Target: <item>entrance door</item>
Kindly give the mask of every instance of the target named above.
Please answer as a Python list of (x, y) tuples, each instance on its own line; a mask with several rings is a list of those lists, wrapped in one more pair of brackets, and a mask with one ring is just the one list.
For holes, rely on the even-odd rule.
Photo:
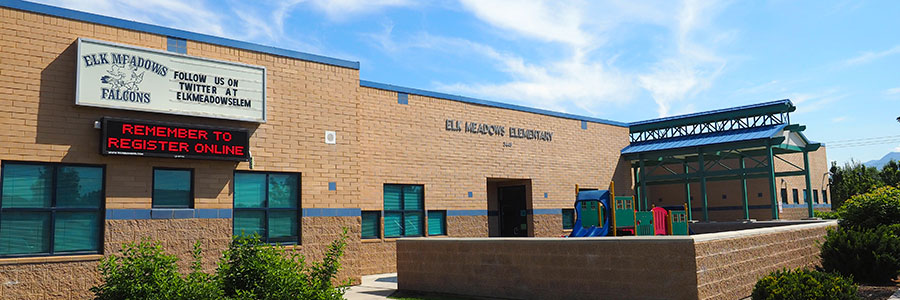
[(526, 190), (525, 186), (510, 186), (508, 187), (502, 187), (498, 188), (499, 211), (500, 235), (503, 237), (528, 237), (526, 201)]

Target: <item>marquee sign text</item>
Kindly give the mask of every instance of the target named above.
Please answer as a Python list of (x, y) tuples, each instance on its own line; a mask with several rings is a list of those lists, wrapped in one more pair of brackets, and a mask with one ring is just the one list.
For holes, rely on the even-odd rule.
[(107, 117), (102, 120), (103, 132), (101, 138), (101, 154), (106, 155), (152, 156), (157, 157), (230, 160), (245, 161), (249, 159), (249, 133), (246, 129), (238, 128), (224, 128), (156, 122), (151, 121), (111, 118)]
[(218, 61), (157, 50), (140, 48), (95, 40), (78, 39), (76, 101), (78, 105), (185, 115), (257, 122), (265, 122), (265, 68), (230, 62)]

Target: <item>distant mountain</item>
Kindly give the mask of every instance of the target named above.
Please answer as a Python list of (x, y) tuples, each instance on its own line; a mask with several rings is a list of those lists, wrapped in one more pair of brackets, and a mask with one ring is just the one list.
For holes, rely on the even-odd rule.
[(878, 160), (874, 160), (864, 163), (866, 166), (879, 168), (879, 169), (886, 164), (891, 160), (900, 161), (900, 152), (892, 152), (885, 155), (885, 156)]

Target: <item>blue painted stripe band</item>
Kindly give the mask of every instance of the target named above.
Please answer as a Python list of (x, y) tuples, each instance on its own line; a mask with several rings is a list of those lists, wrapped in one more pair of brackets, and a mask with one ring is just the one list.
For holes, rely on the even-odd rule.
[[(784, 208), (806, 208), (809, 206), (806, 204), (782, 204), (783, 209)], [(813, 204), (814, 209), (815, 208), (831, 208), (831, 204)]]
[(190, 218), (203, 219), (232, 218), (233, 213), (231, 209), (106, 209), (106, 219), (111, 220), (124, 220), (157, 219), (192, 219)]
[(360, 80), (360, 86), (384, 90), (443, 99), (466, 103), (500, 108), (527, 112), (557, 117), (591, 122), (604, 124), (623, 127), (628, 127), (628, 123), (614, 121), (553, 111), (511, 104), (485, 100), (456, 95), (411, 88), (403, 87), (363, 80)]
[(447, 210), (446, 212), (447, 216), (484, 216), (488, 215), (488, 211), (486, 210)]
[(533, 209), (532, 213), (535, 215), (558, 215), (562, 214), (562, 209)]
[(357, 208), (307, 208), (302, 210), (302, 216), (305, 217), (357, 217), (361, 216), (361, 209)]
[[(233, 209), (106, 209), (106, 219), (113, 220), (155, 219), (188, 219), (192, 218), (199, 219), (229, 219), (233, 217)], [(361, 210), (357, 208), (311, 208), (302, 210), (303, 217), (354, 217), (361, 216)]]
[[(720, 207), (710, 207), (709, 206), (708, 211), (720, 211), (739, 210), (743, 210), (743, 206), (722, 206)], [(771, 209), (771, 205), (750, 205), (749, 204), (748, 209)], [(694, 207), (693, 206), (692, 211), (697, 212), (699, 211), (702, 212), (702, 207)]]
[(235, 48), (275, 55), (358, 70), (360, 66), (359, 62), (350, 61), (263, 45), (203, 34), (165, 27), (116, 18), (68, 9), (18, 0), (0, 0), (0, 6), (25, 11), (98, 24), (172, 37)]

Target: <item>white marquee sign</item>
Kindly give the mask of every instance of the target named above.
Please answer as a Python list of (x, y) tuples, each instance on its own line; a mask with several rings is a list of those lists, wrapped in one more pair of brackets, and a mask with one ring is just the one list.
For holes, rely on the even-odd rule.
[(152, 49), (147, 49), (88, 39), (78, 39), (78, 50), (76, 96), (76, 104), (89, 106), (195, 116), (258, 122), (266, 122), (265, 83), (266, 69), (262, 67), (195, 57)]

